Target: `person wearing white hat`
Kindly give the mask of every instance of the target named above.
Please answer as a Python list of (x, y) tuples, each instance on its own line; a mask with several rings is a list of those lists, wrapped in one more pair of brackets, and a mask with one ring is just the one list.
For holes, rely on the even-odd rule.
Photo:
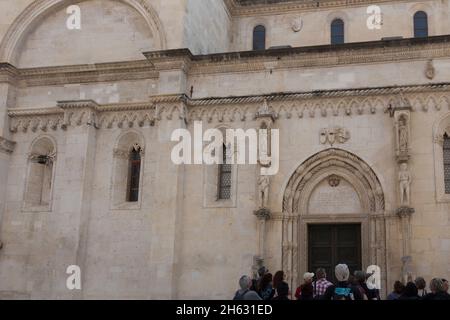
[(309, 272), (305, 272), (303, 276), (304, 281), (303, 284), (298, 287), (296, 291), (295, 296), (297, 300), (312, 300), (313, 298), (313, 289), (312, 284), (314, 276), (314, 273)]
[(335, 275), (337, 280), (337, 284), (328, 287), (323, 297), (324, 300), (354, 300), (354, 296), (351, 284), (348, 281), (350, 273), (348, 266), (345, 264), (338, 264), (335, 268)]

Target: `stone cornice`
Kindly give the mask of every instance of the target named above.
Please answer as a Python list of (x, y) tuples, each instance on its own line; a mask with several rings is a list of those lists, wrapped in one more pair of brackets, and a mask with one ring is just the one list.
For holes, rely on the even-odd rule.
[(412, 2), (409, 0), (379, 0), (374, 3), (374, 1), (368, 0), (300, 0), (280, 1), (254, 0), (250, 1), (230, 0), (223, 0), (232, 16), (244, 16), (269, 15), (291, 13), (309, 11), (321, 9), (344, 8), (362, 6), (367, 6), (373, 4), (377, 4), (393, 2)]
[(425, 38), (416, 38), (395, 40), (348, 43), (340, 45), (325, 45), (305, 47), (272, 49), (257, 51), (250, 51), (223, 53), (195, 56), (187, 49), (181, 49), (151, 52), (143, 53), (147, 58), (158, 70), (169, 69), (183, 69), (189, 72), (189, 75), (199, 75), (215, 73), (250, 72), (281, 69), (304, 68), (322, 67), (355, 64), (393, 62), (409, 60), (425, 60), (450, 57), (450, 35)]
[(16, 142), (12, 141), (0, 136), (0, 152), (9, 154), (13, 152), (16, 144)]
[(49, 67), (45, 67), (18, 69), (7, 63), (0, 63), (0, 82), (10, 82), (14, 80), (19, 86), (34, 86), (55, 85), (100, 82), (128, 80), (153, 79), (159, 77), (153, 66), (147, 60), (139, 60), (137, 61), (91, 64), (89, 65), (76, 65)]
[(93, 125), (97, 128), (127, 127), (152, 125), (161, 120), (182, 119), (188, 121), (204, 121), (218, 123), (223, 122), (252, 121), (256, 119), (259, 109), (266, 100), (270, 111), (278, 120), (337, 116), (346, 116), (370, 114), (388, 114), (389, 109), (398, 107), (397, 95), (401, 92), (411, 105), (412, 111), (416, 112), (420, 111), (424, 112), (436, 110), (450, 110), (450, 83), (394, 87), (365, 88), (303, 92), (291, 92), (262, 95), (192, 99), (183, 94), (177, 95), (165, 95), (149, 97), (149, 101), (138, 103), (125, 103), (101, 105), (92, 100), (70, 101), (60, 101), (55, 108), (9, 109), (8, 114), (10, 118), (10, 131), (14, 133), (19, 131), (26, 132), (29, 128), (34, 132), (38, 130), (44, 131), (49, 130), (66, 129), (70, 126)]
[(354, 64), (377, 63), (413, 60), (426, 60), (450, 57), (450, 35), (424, 38), (354, 43), (333, 46), (327, 45), (307, 47), (272, 49), (261, 51), (247, 51), (194, 56), (188, 49), (180, 49), (148, 52), (144, 53), (147, 60), (86, 65), (81, 65), (19, 69), (7, 63), (0, 63), (0, 82), (14, 83), (21, 87), (72, 84), (129, 80), (152, 79), (158, 79), (160, 71), (169, 70), (182, 70), (190, 75), (198, 75), (216, 73), (249, 72), (302, 68), (310, 68)]

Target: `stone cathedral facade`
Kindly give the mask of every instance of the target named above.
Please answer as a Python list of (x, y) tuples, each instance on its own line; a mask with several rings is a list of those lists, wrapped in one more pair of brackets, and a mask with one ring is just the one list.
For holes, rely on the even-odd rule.
[[(0, 299), (231, 299), (242, 274), (251, 274), (262, 264), (272, 272), (285, 270), (290, 288), (296, 288), (304, 272), (323, 266), (331, 273), (335, 263), (346, 262), (354, 270), (379, 265), (382, 293), (389, 291), (394, 281), (411, 276), (450, 278), (450, 35), (450, 0), (395, 1), (341, 0), (296, 1), (230, 0), (5, 0), (0, 3)], [(182, 128), (193, 131), (194, 121), (201, 121), (204, 129), (252, 129), (264, 124), (279, 130), (279, 171), (268, 179), (260, 178), (260, 165), (176, 165), (171, 161), (172, 131)], [(69, 290), (66, 285), (68, 266), (80, 266), (82, 290)]]

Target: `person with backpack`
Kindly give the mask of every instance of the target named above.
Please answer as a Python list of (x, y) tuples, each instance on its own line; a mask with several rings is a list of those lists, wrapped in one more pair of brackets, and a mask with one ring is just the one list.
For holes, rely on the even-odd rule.
[(236, 293), (233, 299), (234, 300), (262, 300), (260, 296), (254, 291), (249, 289), (251, 288), (252, 282), (251, 278), (245, 275), (240, 278), (239, 283), (240, 288)]
[(337, 283), (328, 287), (324, 295), (323, 300), (354, 300), (354, 293), (352, 289), (352, 285), (348, 281), (350, 273), (348, 266), (345, 264), (338, 264), (335, 268), (335, 276), (337, 280)]

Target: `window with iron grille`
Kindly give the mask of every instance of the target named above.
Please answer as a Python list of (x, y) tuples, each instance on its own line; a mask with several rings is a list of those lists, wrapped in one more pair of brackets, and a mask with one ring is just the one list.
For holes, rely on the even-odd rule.
[(227, 163), (228, 156), (227, 147), (223, 144), (223, 163), (219, 164), (218, 195), (218, 199), (221, 200), (231, 199), (232, 172), (232, 165)]
[(128, 185), (128, 193), (127, 202), (139, 202), (139, 192), (140, 178), (141, 162), (141, 158), (140, 149), (133, 149), (130, 155)]
[(332, 21), (331, 26), (331, 44), (343, 44), (345, 40), (344, 33), (344, 24), (343, 20), (340, 19), (336, 19)]
[(444, 161), (444, 174), (445, 188), (445, 192), (446, 194), (450, 194), (450, 138), (446, 133), (444, 136), (443, 153)]
[(417, 12), (416, 12), (413, 19), (414, 21), (414, 37), (428, 37), (428, 19), (427, 14), (423, 11), (419, 11)]
[(266, 30), (264, 26), (260, 25), (259, 25), (255, 27), (253, 31), (253, 50), (264, 50), (266, 47)]

